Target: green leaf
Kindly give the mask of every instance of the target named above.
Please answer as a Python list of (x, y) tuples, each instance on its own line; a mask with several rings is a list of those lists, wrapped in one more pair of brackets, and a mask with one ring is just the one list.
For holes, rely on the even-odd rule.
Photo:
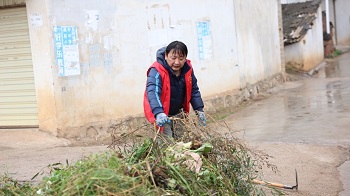
[(193, 150), (193, 152), (205, 154), (209, 153), (212, 149), (214, 147), (209, 143), (203, 143), (201, 147), (195, 150)]

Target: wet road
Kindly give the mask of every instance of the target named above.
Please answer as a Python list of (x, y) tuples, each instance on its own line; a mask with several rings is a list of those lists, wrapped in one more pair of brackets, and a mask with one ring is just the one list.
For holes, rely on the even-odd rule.
[(341, 59), (345, 59), (328, 66), (320, 70), (318, 74), (313, 78), (295, 82), (289, 82), (278, 88), (273, 89), (275, 92), (272, 97), (254, 104), (238, 114), (230, 116), (235, 127), (246, 131), (246, 137), (251, 140), (264, 141), (297, 142), (301, 142), (341, 144), (350, 144), (350, 53), (348, 53)]
[[(234, 129), (241, 130), (242, 137), (251, 142), (258, 143), (279, 143), (290, 144), (293, 149), (293, 144), (314, 145), (343, 148), (347, 155), (339, 154), (341, 160), (340, 178), (343, 184), (344, 191), (338, 195), (350, 195), (349, 185), (350, 181), (350, 166), (349, 162), (350, 146), (350, 51), (327, 63), (324, 67), (320, 68), (317, 73), (310, 78), (298, 81), (288, 82), (271, 90), (272, 95), (266, 99), (257, 102), (237, 112), (226, 119)], [(328, 160), (328, 162), (334, 162), (334, 167), (338, 167), (335, 160)], [(314, 156), (318, 156), (317, 152), (313, 152)], [(298, 164), (292, 160), (290, 164)], [(328, 195), (335, 195), (334, 192)]]

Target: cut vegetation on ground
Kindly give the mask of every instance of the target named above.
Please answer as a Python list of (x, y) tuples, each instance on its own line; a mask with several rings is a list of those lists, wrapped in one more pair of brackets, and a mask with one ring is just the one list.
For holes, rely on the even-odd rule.
[(28, 182), (18, 182), (4, 174), (0, 180), (0, 195), (135, 195), (264, 195), (268, 192), (276, 195), (283, 194), (278, 190), (259, 186), (253, 183), (253, 179), (260, 179), (262, 175), (261, 170), (264, 165), (276, 171), (276, 166), (269, 165), (268, 160), (269, 156), (262, 152), (250, 149), (244, 142), (234, 137), (233, 131), (223, 122), (217, 122), (213, 119), (206, 127), (198, 126), (196, 116), (189, 116), (186, 120), (176, 119), (186, 126), (184, 135), (179, 141), (165, 140), (156, 133), (160, 130), (150, 125), (145, 125), (139, 129), (122, 134), (112, 134), (113, 141), (109, 147), (111, 150), (106, 153), (91, 155), (73, 164), (65, 163), (58, 163), (50, 166), (51, 172), (49, 176), (44, 177), (40, 183), (35, 185)]

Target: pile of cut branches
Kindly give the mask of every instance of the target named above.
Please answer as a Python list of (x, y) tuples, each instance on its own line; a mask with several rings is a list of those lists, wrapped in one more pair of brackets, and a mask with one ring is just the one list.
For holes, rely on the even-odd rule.
[[(146, 125), (141, 129), (116, 136), (112, 136), (113, 140), (110, 146), (111, 151), (101, 154), (92, 155), (81, 160), (72, 165), (56, 165), (50, 176), (45, 178), (37, 187), (30, 189), (37, 195), (265, 195), (265, 190), (253, 183), (253, 179), (259, 178), (261, 174), (261, 169), (263, 165), (276, 169), (276, 167), (268, 163), (268, 155), (262, 152), (248, 148), (246, 144), (234, 136), (233, 131), (223, 122), (216, 122), (212, 118), (206, 127), (198, 126), (196, 115), (181, 119), (172, 119), (181, 122), (186, 131), (183, 136), (176, 141), (162, 138), (162, 134), (152, 125)], [(146, 135), (150, 137), (140, 137), (137, 135)]]

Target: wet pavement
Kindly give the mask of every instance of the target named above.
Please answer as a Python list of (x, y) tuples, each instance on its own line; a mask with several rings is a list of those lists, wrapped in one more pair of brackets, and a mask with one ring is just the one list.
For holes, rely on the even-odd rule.
[(318, 78), (314, 78), (296, 82), (291, 82), (280, 87), (282, 89), (273, 89), (280, 92), (265, 100), (255, 104), (245, 109), (245, 112), (232, 116), (233, 122), (238, 129), (244, 129), (246, 132), (246, 137), (253, 140), (262, 141), (299, 142), (342, 144), (350, 144), (350, 138), (349, 130), (350, 124), (350, 72), (348, 77), (339, 77), (333, 78), (327, 77), (322, 77), (322, 72), (319, 72)]
[[(271, 90), (271, 96), (255, 103), (230, 116), (225, 120), (237, 130), (240, 130), (241, 137), (251, 142), (258, 143), (272, 143), (297, 144), (327, 146), (350, 149), (350, 51), (332, 60), (327, 60), (326, 64), (314, 73), (312, 77), (298, 81), (288, 82)], [(338, 195), (350, 195), (350, 164), (349, 160), (350, 154), (350, 150), (346, 150), (347, 154), (340, 157), (343, 161), (338, 169), (340, 173), (340, 178), (343, 184), (344, 191)]]

